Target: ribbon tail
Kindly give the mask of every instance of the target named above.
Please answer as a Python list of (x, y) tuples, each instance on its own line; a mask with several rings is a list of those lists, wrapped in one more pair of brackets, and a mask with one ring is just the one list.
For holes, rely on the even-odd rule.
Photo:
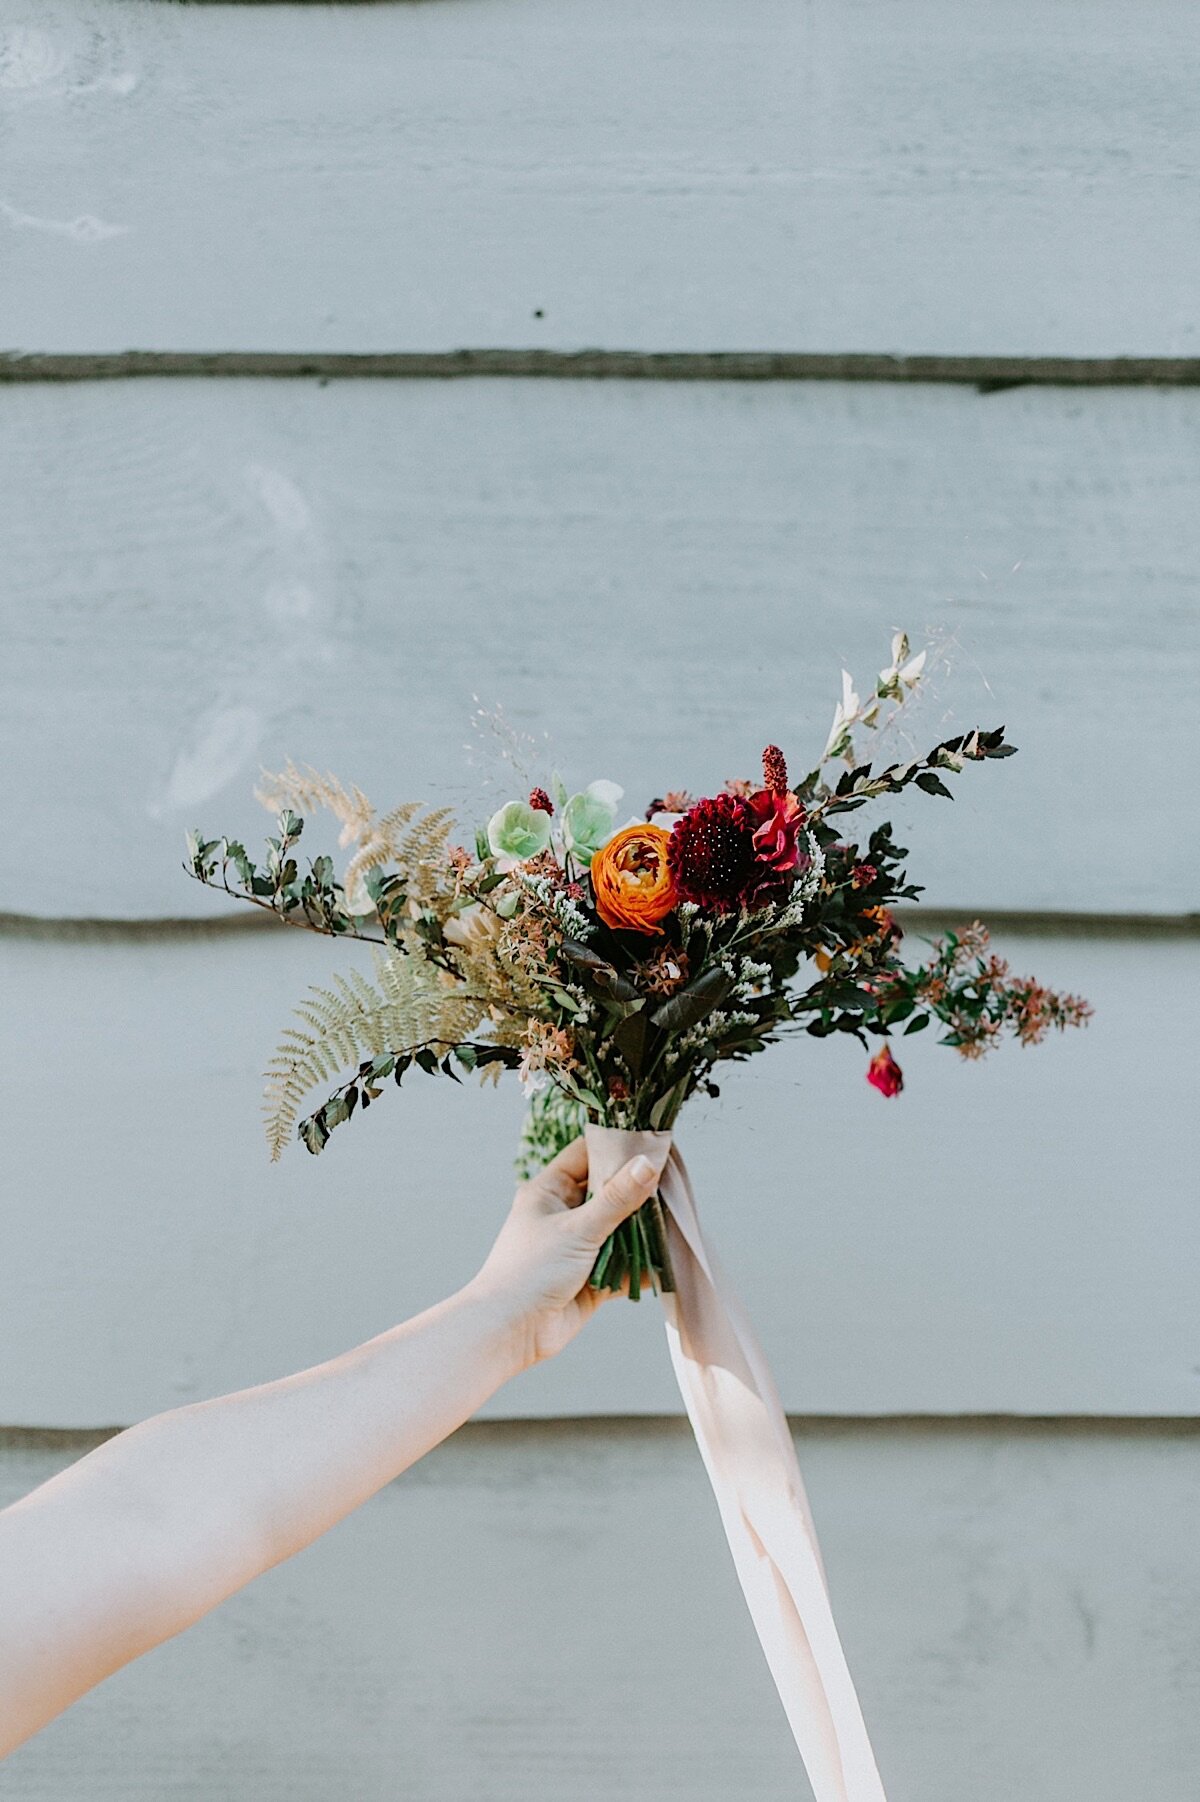
[(714, 1493), (745, 1598), (817, 1802), (885, 1802), (884, 1792), (833, 1617), (822, 1562), (790, 1431), (769, 1369), (745, 1315), (704, 1242), (684, 1162), (673, 1147), (661, 1181), (676, 1291), (662, 1296), (672, 1363)]

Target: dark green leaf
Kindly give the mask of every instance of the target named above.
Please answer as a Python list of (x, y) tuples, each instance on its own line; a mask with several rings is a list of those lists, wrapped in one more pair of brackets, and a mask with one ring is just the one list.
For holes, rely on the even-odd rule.
[(328, 1134), (316, 1115), (311, 1118), (301, 1121), (298, 1128), (298, 1136), (312, 1155), (318, 1155), (328, 1141)]
[(650, 1017), (653, 1025), (667, 1032), (680, 1032), (697, 1023), (716, 1008), (728, 995), (733, 985), (725, 970), (713, 968), (703, 973), (685, 988), (660, 1005)]
[(622, 1020), (613, 1035), (613, 1043), (623, 1056), (634, 1082), (638, 1081), (644, 1059), (648, 1026), (646, 1014), (641, 1010), (629, 1014)]
[(637, 989), (628, 979), (609, 966), (604, 965), (591, 971), (595, 987), (616, 1002), (631, 1004), (636, 1002), (640, 1004), (641, 998)]
[(594, 972), (604, 971), (616, 976), (615, 967), (580, 941), (565, 937), (560, 944), (561, 955), (579, 967)]

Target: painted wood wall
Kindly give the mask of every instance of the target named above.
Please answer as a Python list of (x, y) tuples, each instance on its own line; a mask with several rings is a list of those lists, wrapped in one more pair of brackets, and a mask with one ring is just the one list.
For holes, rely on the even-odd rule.
[(788, 1), (613, 0), (590, 8), (552, 0), (227, 11), (138, 0), (6, 0), (4, 211), (8, 268), (0, 344), (29, 351), (156, 349), (417, 350), (479, 346), (1173, 355), (1196, 354), (1200, 262), (1191, 185), (1200, 148), (1200, 46), (1190, 0), (1153, 0), (1134, 11), (1118, 0), (997, 0), (984, 11), (938, 0), (797, 7)]
[[(5, 1764), (5, 1795), (19, 1802), (122, 1802), (133, 1793), (184, 1802), (360, 1801), (611, 1802), (793, 1802), (809, 1797), (712, 1509), (696, 1506), (703, 1473), (685, 1422), (472, 1424), (325, 1539), (87, 1698)], [(839, 1619), (890, 1794), (898, 1802), (1128, 1802), (1134, 1795), (1192, 1802), (1200, 1750), (1195, 1633), (1200, 1587), (1194, 1547), (1200, 1476), (1195, 1436), (1157, 1426), (1117, 1431), (1029, 1422), (945, 1427), (807, 1423), (797, 1431)], [(29, 1441), (0, 1459), (0, 1505), (64, 1465), (70, 1453)], [(453, 1569), (430, 1548), (453, 1545)]]
[[(791, 1046), (738, 1077), (684, 1129), (705, 1215), (759, 1326), (792, 1413), (828, 1419), (804, 1451), (851, 1651), (896, 1797), (1193, 1802), (1195, 1761), (1194, 1491), (1200, 1364), (1193, 1018), (1199, 950), (1192, 734), (1199, 665), (1199, 35), (1191, 0), (997, 0), (985, 10), (942, 0), (688, 0), (436, 0), (436, 4), (173, 5), (164, 0), (0, 0), (0, 1256), (0, 1500), (21, 1492), (97, 1429), (317, 1359), (434, 1298), (471, 1271), (506, 1200), (520, 1097), (413, 1084), (325, 1154), (269, 1169), (257, 1135), (258, 1073), (302, 988), (354, 954), (295, 933), (238, 930), (179, 867), (185, 828), (261, 832), (255, 776), (289, 755), (333, 767), (383, 802), (414, 793), (487, 812), (506, 792), (471, 710), (496, 704), (566, 772), (622, 780), (634, 809), (665, 782), (703, 788), (749, 766), (766, 737), (803, 755), (824, 737), (843, 665), (867, 681), (897, 625), (937, 647), (914, 738), (1003, 720), (1022, 755), (893, 811), (938, 922), (993, 915), (1005, 955), (1097, 1004), (1088, 1033), (974, 1069), (914, 1040), (897, 1102), (867, 1089), (857, 1047)], [(17, 1801), (127, 1795), (130, 1764), (163, 1797), (354, 1795), (558, 1799), (635, 1793), (602, 1736), (614, 1714), (657, 1740), (636, 1794), (794, 1795), (794, 1767), (684, 1450), (654, 1309), (610, 1308), (572, 1352), (498, 1396), (486, 1422), (309, 1555), (49, 1732), (8, 1768)], [(658, 1642), (608, 1626), (589, 1646), (597, 1681), (535, 1667), (554, 1620), (618, 1562), (647, 1511), (683, 1524), (637, 1592), (681, 1660), (652, 1722), (629, 1675)], [(468, 1661), (445, 1595), (415, 1550), (452, 1520), (480, 1626)], [(479, 1653), (508, 1622), (520, 1696)], [(705, 1706), (717, 1666), (733, 1683), (728, 1709)], [(389, 1590), (377, 1541), (407, 1547)]]
[[(1191, 385), (648, 379), (569, 379), (89, 378), (93, 353), (307, 351), (766, 349), (1159, 359), (1189, 351), (1187, 182), (1195, 125), (1182, 101), (1194, 45), (1185, 8), (1157, 0), (1153, 32), (1109, 4), (1037, 10), (1017, 0), (969, 23), (943, 5), (827, 7), (551, 8), (536, 0), (291, 9), (62, 0), (32, 10), (4, 0), (1, 344), (30, 357), (72, 354), (75, 381), (30, 380), (19, 355), (0, 386), (4, 641), (0, 751), (9, 779), (1, 873), (10, 1170), (3, 1263), (20, 1278), (0, 1323), (2, 1418), (15, 1424), (100, 1425), (320, 1350), (319, 1318), (334, 1338), (416, 1303), (471, 1266), (502, 1194), (519, 1103), (413, 1089), (323, 1159), (267, 1171), (255, 1140), (256, 1078), (295, 997), (331, 965), (319, 940), (166, 934), (156, 921), (223, 917), (178, 866), (186, 827), (259, 833), (255, 774), (290, 755), (333, 766), (384, 801), (415, 793), (490, 812), (510, 777), (469, 724), (475, 701), (500, 705), (548, 763), (625, 782), (633, 809), (665, 783), (713, 786), (775, 738), (802, 760), (824, 735), (841, 666), (868, 680), (896, 624), (935, 642), (937, 667), (912, 737), (1003, 719), (1022, 755), (963, 777), (954, 806), (920, 797), (894, 809), (934, 908), (950, 918), (996, 913), (1024, 935), (1047, 916), (1087, 919), (1102, 936), (1012, 942), (1012, 955), (1098, 1003), (1088, 1034), (975, 1071), (914, 1046), (909, 1092), (890, 1107), (864, 1087), (856, 1050), (782, 1052), (689, 1129), (724, 1242), (777, 1350), (788, 1404), (803, 1411), (1193, 1413), (1197, 1400), (1186, 998), (1194, 986), (1197, 855), (1185, 782), (1200, 654), (1196, 591), (1200, 401)], [(610, 1413), (672, 1405), (666, 1373), (626, 1354), (645, 1317), (505, 1399), (516, 1412)], [(740, 1189), (798, 1174), (805, 1200), (786, 1220), (746, 1231)], [(310, 1291), (336, 1245), (392, 1249), (364, 1261), (331, 1312)], [(28, 1355), (50, 1272), (70, 1332), (58, 1361)], [(160, 1281), (131, 1309), (148, 1246)], [(455, 1199), (433, 1220), (423, 1197), (449, 1182)], [(79, 936), (78, 919), (112, 921), (109, 937)], [(81, 1130), (55, 1130), (68, 1096)]]

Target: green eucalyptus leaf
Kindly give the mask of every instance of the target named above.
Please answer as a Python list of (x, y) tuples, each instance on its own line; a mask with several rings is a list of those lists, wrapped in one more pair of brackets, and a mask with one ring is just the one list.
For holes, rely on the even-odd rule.
[(317, 1116), (299, 1122), (298, 1135), (308, 1151), (313, 1155), (317, 1155), (324, 1149), (329, 1136)]

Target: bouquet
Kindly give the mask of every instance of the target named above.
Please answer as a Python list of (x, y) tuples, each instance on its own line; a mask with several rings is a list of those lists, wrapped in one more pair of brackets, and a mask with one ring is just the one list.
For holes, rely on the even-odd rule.
[[(978, 1059), (1008, 1032), (1027, 1045), (1089, 1016), (1086, 1002), (1012, 975), (978, 922), (944, 936), (921, 962), (906, 962), (893, 906), (919, 898), (889, 823), (878, 824), (861, 844), (843, 836), (843, 816), (911, 787), (942, 798), (964, 767), (1013, 755), (1002, 728), (948, 737), (923, 756), (877, 768), (856, 760), (854, 734), (897, 712), (920, 683), (925, 660), (900, 633), (865, 705), (848, 677), (820, 760), (795, 783), (778, 746), (763, 751), (761, 777), (731, 779), (712, 797), (669, 789), (620, 825), (621, 787), (602, 779), (572, 793), (557, 775), (501, 807), (460, 844), (450, 810), (405, 803), (378, 817), (361, 790), (292, 765), (265, 780), (258, 797), (279, 816), (264, 862), (256, 865), (240, 842), (189, 835), (189, 874), (309, 930), (375, 944), (374, 982), (356, 970), (308, 993), (269, 1068), (265, 1105), (268, 1146), (276, 1158), (293, 1133), (316, 1155), (336, 1128), (367, 1110), (413, 1069), (456, 1079), (474, 1070), (486, 1081), (514, 1068), (531, 1100), (520, 1163), (525, 1174), (592, 1122), (619, 1128), (670, 1131), (692, 1094), (717, 1095), (717, 1066), (756, 1055), (786, 1032), (849, 1033), (874, 1051), (865, 1076), (884, 1097), (900, 1093), (904, 1076), (889, 1042), (939, 1024), (942, 1044)], [(601, 1250), (590, 1281), (638, 1297), (644, 1282), (669, 1291), (673, 1283), (659, 1199), (626, 1221)], [(324, 852), (300, 866), (304, 814), (321, 806), (341, 823), (342, 869)], [(315, 1089), (337, 1080), (315, 1108), (304, 1110)]]
[[(645, 1284), (661, 1292), (671, 1357), (755, 1626), (819, 1802), (883, 1802), (882, 1786), (837, 1632), (792, 1438), (763, 1355), (704, 1238), (672, 1128), (693, 1094), (716, 1095), (718, 1066), (755, 1055), (789, 1031), (851, 1034), (871, 1051), (865, 1077), (885, 1098), (899, 1095), (904, 1079), (891, 1042), (938, 1024), (942, 1044), (977, 1059), (1008, 1033), (1027, 1045), (1090, 1017), (1087, 1002), (1011, 974), (978, 922), (946, 934), (910, 963), (894, 907), (919, 898), (888, 822), (857, 842), (845, 835), (845, 816), (911, 787), (941, 798), (965, 767), (1011, 756), (1002, 727), (947, 737), (925, 755), (878, 766), (857, 760), (855, 737), (889, 723), (921, 684), (925, 660), (901, 634), (865, 703), (847, 674), (825, 748), (810, 771), (793, 782), (783, 749), (767, 745), (758, 775), (728, 780), (715, 796), (667, 790), (621, 824), (622, 789), (605, 779), (573, 791), (555, 774), (506, 802), (461, 843), (450, 810), (405, 803), (380, 817), (360, 790), (290, 764), (259, 791), (279, 820), (261, 865), (237, 841), (190, 836), (189, 874), (296, 925), (374, 944), (374, 981), (356, 970), (308, 993), (269, 1067), (265, 1124), (272, 1157), (296, 1134), (312, 1154), (413, 1070), (455, 1078), (516, 1070), (530, 1099), (521, 1154), (526, 1171), (584, 1130), (593, 1186), (640, 1149), (662, 1168), (658, 1193), (601, 1247), (589, 1281), (638, 1298)], [(341, 869), (325, 851), (300, 864), (305, 813), (324, 807), (340, 822)]]

